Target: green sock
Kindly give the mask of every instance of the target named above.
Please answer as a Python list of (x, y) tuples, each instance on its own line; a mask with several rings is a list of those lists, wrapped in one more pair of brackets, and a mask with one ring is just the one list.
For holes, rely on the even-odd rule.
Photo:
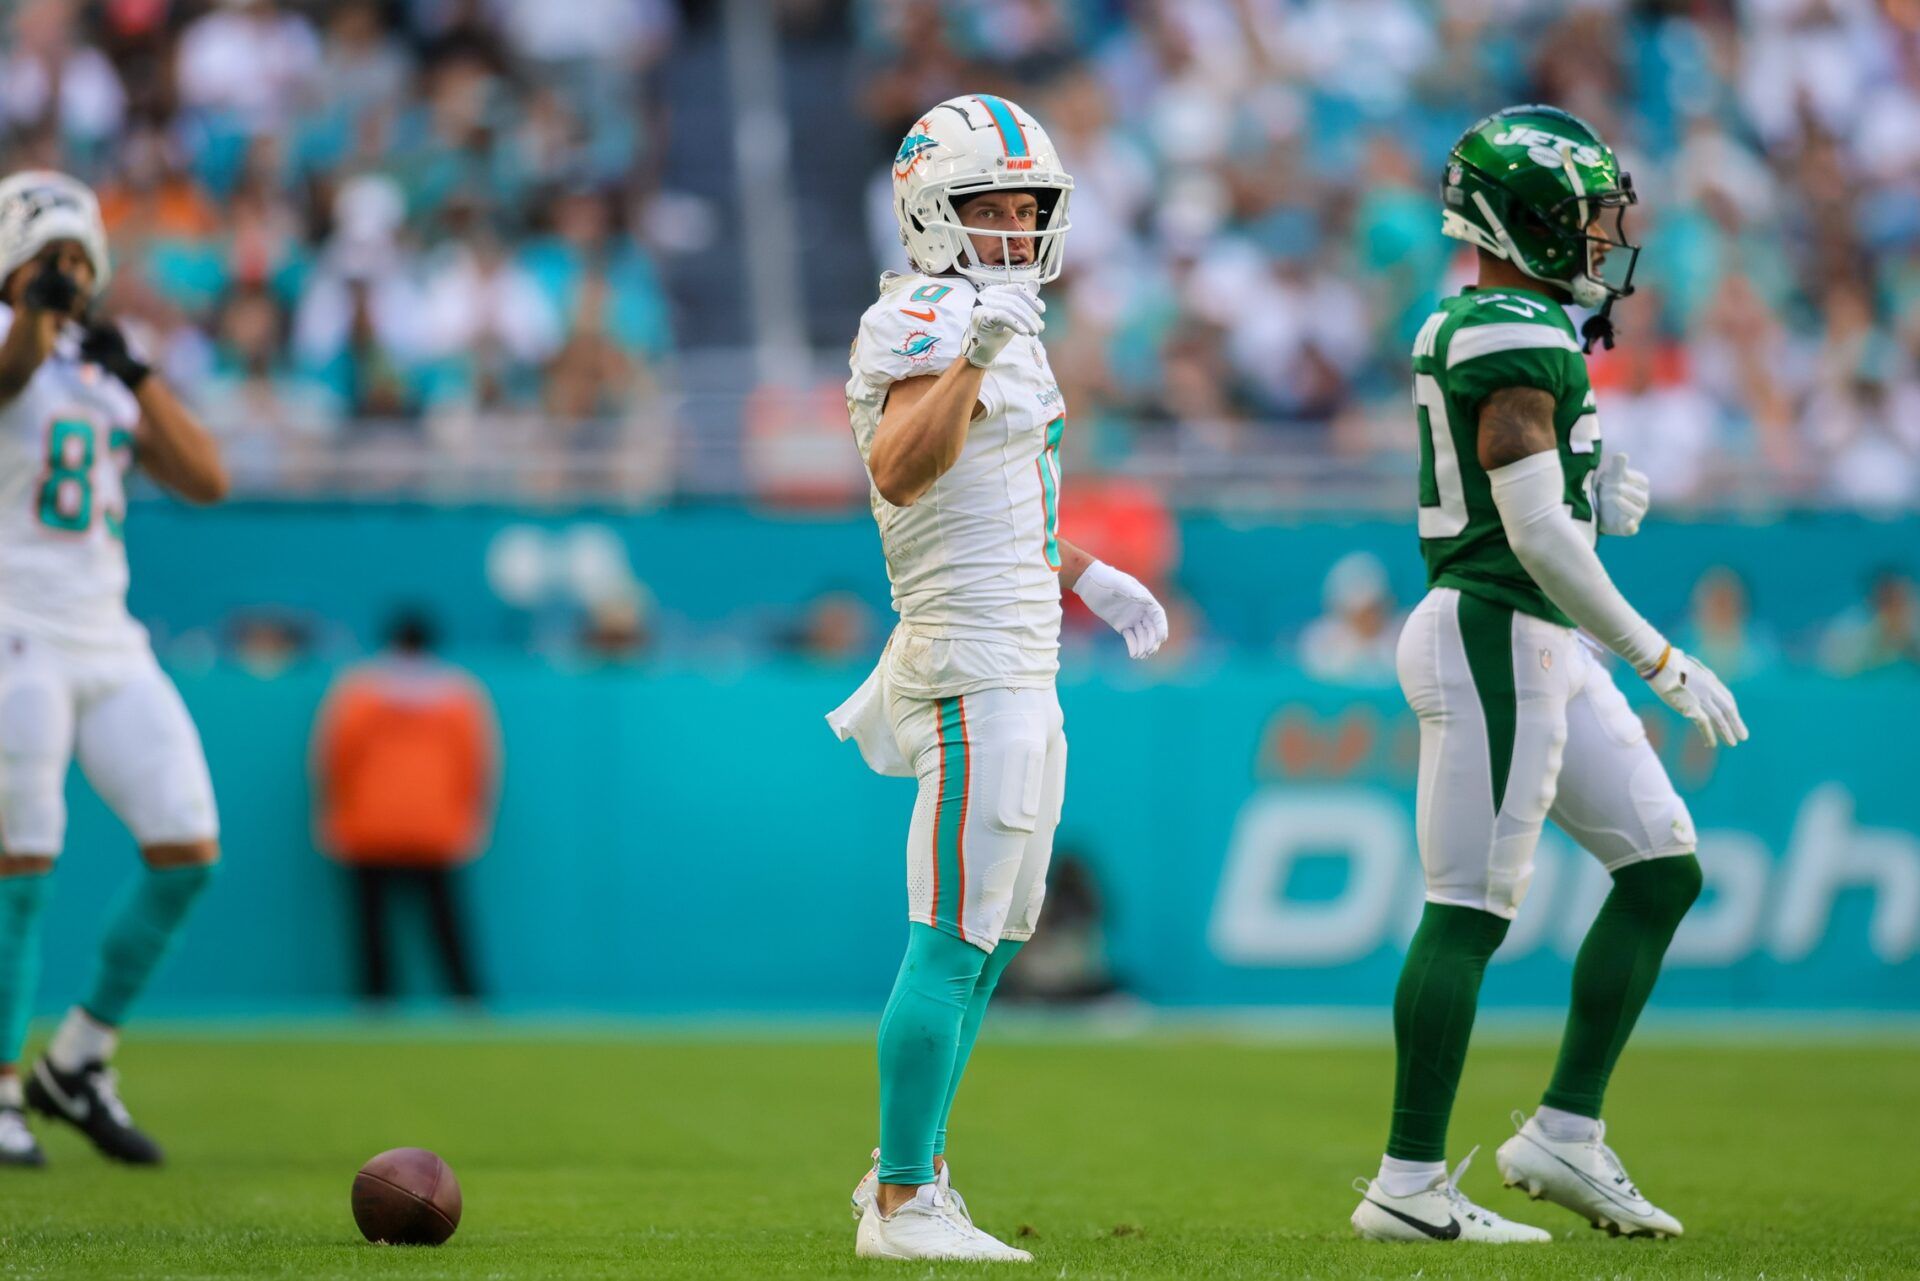
[(959, 939), (916, 922), (911, 925), (908, 948), (878, 1030), (878, 1056), (880, 1087), (880, 1153), (878, 1177), (882, 1183), (915, 1185), (933, 1182), (935, 1147), (967, 1013), (989, 954)]
[(1428, 903), (1412, 940), (1395, 995), (1394, 1020), (1397, 1060), (1394, 1102), (1387, 1154), (1401, 1160), (1443, 1161), (1450, 1114), (1468, 1048), (1481, 983), (1487, 963), (1506, 935), (1510, 921), (1491, 913), (1465, 907)]
[(16, 1064), (21, 1057), (40, 970), (40, 921), (51, 880), (46, 873), (0, 878), (0, 1065)]
[(987, 1006), (1001, 977), (1023, 945), (1024, 941), (1001, 940), (988, 957), (974, 988), (961, 1028), (958, 1046), (935, 1139), (934, 1153), (945, 1154), (948, 1122), (953, 1104), (981, 1026)]
[(1569, 1015), (1558, 1060), (1542, 1104), (1597, 1120), (1610, 1074), (1654, 986), (1665, 953), (1680, 922), (1700, 893), (1704, 877), (1696, 857), (1688, 855), (1659, 858), (1623, 867), (1614, 876), (1614, 886), (1584, 940), (1575, 962)]
[(114, 916), (102, 944), (101, 964), (90, 996), (81, 1005), (94, 1020), (114, 1028), (123, 1023), (133, 1001), (137, 998), (168, 951), (188, 911), (212, 877), (213, 865), (197, 865), (147, 869), (133, 884)]

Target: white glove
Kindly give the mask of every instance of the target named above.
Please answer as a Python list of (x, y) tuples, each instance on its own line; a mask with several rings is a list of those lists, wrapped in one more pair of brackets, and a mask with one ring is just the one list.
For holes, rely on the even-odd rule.
[(1750, 736), (1732, 694), (1716, 675), (1702, 663), (1675, 647), (1670, 647), (1659, 668), (1646, 678), (1653, 689), (1673, 710), (1693, 723), (1710, 747), (1719, 741), (1733, 747)]
[(962, 353), (970, 364), (983, 369), (988, 368), (1014, 336), (1035, 337), (1045, 328), (1041, 316), (1046, 306), (1028, 286), (998, 284), (985, 286), (980, 289), (963, 338)]
[(1616, 536), (1630, 536), (1637, 533), (1650, 504), (1650, 489), (1648, 476), (1628, 466), (1628, 454), (1607, 452), (1596, 475), (1595, 508), (1601, 533)]
[(1168, 637), (1169, 627), (1165, 610), (1147, 588), (1135, 578), (1102, 562), (1094, 561), (1082, 573), (1073, 588), (1093, 613), (1124, 637), (1131, 658), (1140, 659), (1154, 654)]

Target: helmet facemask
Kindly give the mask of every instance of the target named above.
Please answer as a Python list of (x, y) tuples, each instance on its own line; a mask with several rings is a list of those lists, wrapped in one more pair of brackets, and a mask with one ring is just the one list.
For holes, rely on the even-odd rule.
[[(1064, 266), (1064, 235), (1071, 229), (1068, 211), (1072, 182), (1064, 175), (1050, 175), (1045, 184), (1025, 185), (991, 179), (952, 182), (931, 193), (936, 215), (921, 224), (925, 229), (945, 235), (951, 249), (951, 269), (977, 284), (1045, 284), (1059, 277)], [(969, 226), (962, 219), (959, 208), (971, 198), (999, 190), (1033, 195), (1038, 205), (1034, 228), (1002, 231)], [(975, 251), (974, 238), (1000, 238), (1003, 247), (998, 262), (984, 261)], [(1033, 254), (1027, 263), (1015, 266), (1010, 259), (1014, 241), (1031, 241)]]

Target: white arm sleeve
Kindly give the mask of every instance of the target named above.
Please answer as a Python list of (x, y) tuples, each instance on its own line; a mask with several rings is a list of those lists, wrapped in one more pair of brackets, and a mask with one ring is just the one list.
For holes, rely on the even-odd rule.
[(1557, 607), (1641, 674), (1657, 666), (1668, 648), (1667, 640), (1632, 608), (1612, 582), (1592, 546), (1576, 527), (1565, 502), (1565, 477), (1557, 451), (1547, 450), (1489, 472), (1492, 494), (1510, 545), (1520, 563)]

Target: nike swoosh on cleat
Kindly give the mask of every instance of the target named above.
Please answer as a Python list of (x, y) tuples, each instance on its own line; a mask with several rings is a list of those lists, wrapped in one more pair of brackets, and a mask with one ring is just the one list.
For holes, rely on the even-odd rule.
[(1654, 1209), (1650, 1200), (1642, 1196), (1641, 1201), (1645, 1206), (1644, 1210), (1631, 1201), (1623, 1200), (1612, 1190), (1542, 1145), (1530, 1139), (1534, 1146), (1559, 1163), (1606, 1199), (1611, 1204), (1641, 1218), (1649, 1217)]
[(38, 1081), (66, 1116), (77, 1122), (84, 1121), (91, 1112), (90, 1103), (85, 1097), (69, 1096), (55, 1083), (50, 1072), (46, 1071), (43, 1064), (36, 1064), (35, 1074)]
[(930, 323), (934, 322), (937, 318), (937, 314), (931, 307), (923, 312), (902, 308), (901, 312), (911, 317)]
[(1454, 1240), (1461, 1236), (1462, 1228), (1460, 1222), (1455, 1218), (1450, 1218), (1447, 1224), (1443, 1226), (1431, 1224), (1391, 1208), (1369, 1198), (1363, 1198), (1370, 1204), (1436, 1240)]

